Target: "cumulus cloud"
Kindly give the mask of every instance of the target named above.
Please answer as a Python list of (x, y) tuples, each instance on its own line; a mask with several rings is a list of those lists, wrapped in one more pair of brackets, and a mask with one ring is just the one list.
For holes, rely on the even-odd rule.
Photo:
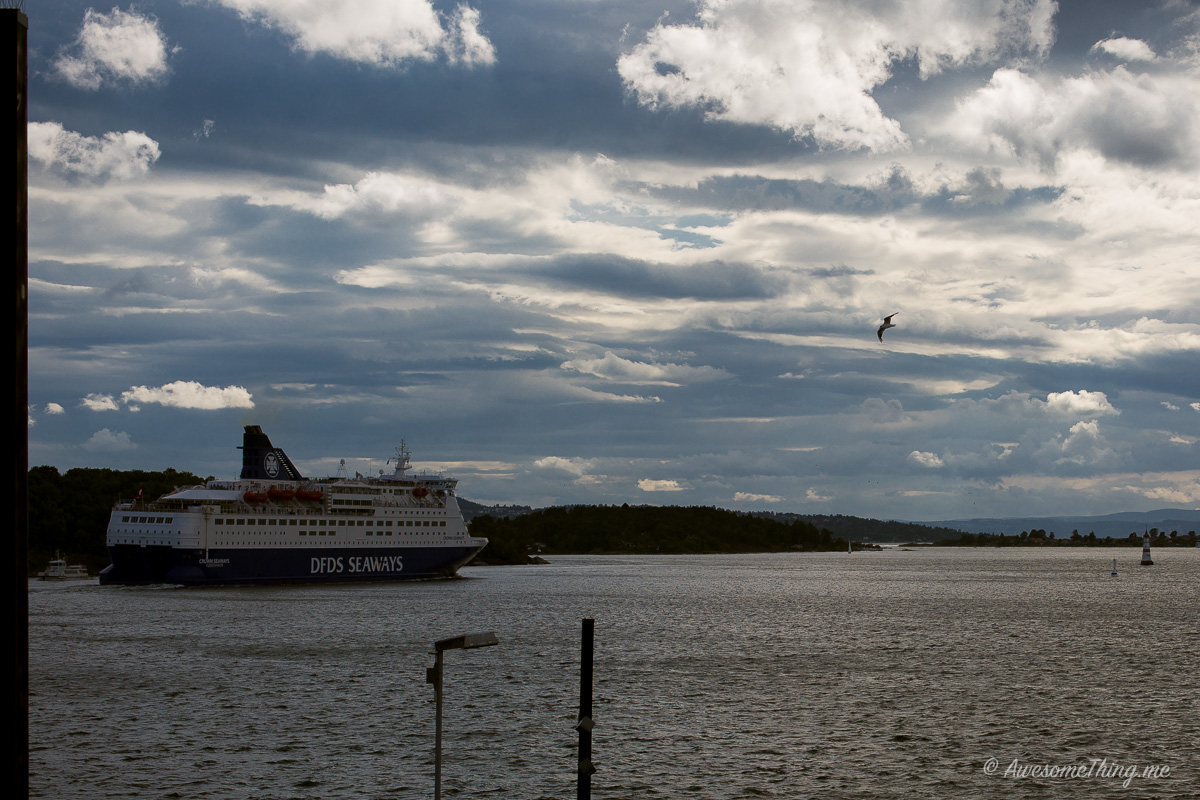
[(1146, 487), (1132, 486), (1117, 487), (1126, 491), (1134, 492), (1157, 502), (1181, 505), (1190, 505), (1195, 503), (1200, 494), (1195, 487), (1187, 487), (1181, 488), (1169, 486)]
[(943, 459), (934, 453), (914, 450), (909, 455), (907, 459), (911, 462), (920, 466), (930, 468), (938, 468), (944, 465)]
[(164, 77), (168, 71), (168, 46), (156, 19), (114, 8), (108, 15), (88, 8), (79, 34), (72, 46), (62, 49), (53, 63), (54, 73), (75, 87), (87, 90), (96, 90), (107, 84), (135, 84), (152, 83)]
[(1156, 55), (1147, 43), (1141, 40), (1122, 37), (1100, 40), (1090, 49), (1094, 52), (1103, 53), (1125, 61), (1152, 61), (1156, 59)]
[(295, 48), (310, 54), (324, 53), (340, 59), (379, 66), (395, 66), (408, 61), (431, 61), (443, 55), (451, 62), (472, 66), (492, 64), (495, 60), (494, 47), (480, 28), (479, 11), (461, 4), (446, 21), (428, 0), (346, 0), (337, 4), (315, 0), (215, 0), (220, 4), (238, 12), (242, 17), (280, 30), (292, 40)]
[(122, 401), (134, 408), (144, 403), (154, 403), (169, 407), (206, 410), (214, 410), (230, 408), (254, 408), (251, 392), (239, 386), (217, 387), (208, 387), (194, 381), (177, 381), (160, 387), (135, 386), (122, 394)]
[(950, 406), (969, 414), (976, 408), (1002, 414), (1015, 419), (1026, 419), (1040, 417), (1052, 420), (1066, 418), (1082, 419), (1121, 415), (1121, 411), (1112, 405), (1105, 392), (1084, 390), (1069, 390), (1049, 393), (1044, 401), (1028, 393), (1011, 390), (998, 398), (968, 399), (955, 400)]
[(114, 398), (110, 395), (95, 393), (90, 393), (81, 402), (81, 406), (93, 411), (114, 411), (120, 409)]
[(1115, 453), (1107, 444), (1100, 431), (1099, 423), (1094, 420), (1089, 421), (1081, 421), (1073, 425), (1065, 439), (1059, 439), (1062, 456), (1055, 462), (1060, 465), (1069, 463), (1080, 466), (1102, 466), (1111, 461)]
[(452, 60), (470, 67), (482, 65), (489, 65), (495, 62), (495, 51), (491, 41), (480, 31), (480, 15), (477, 10), (460, 4), (450, 19), (450, 33), (451, 43), (446, 52)]
[(177, 381), (159, 387), (135, 386), (121, 394), (119, 403), (112, 395), (96, 393), (89, 394), (81, 402), (81, 406), (94, 411), (117, 411), (123, 402), (131, 411), (138, 411), (143, 404), (157, 404), (169, 407), (202, 410), (214, 410), (230, 408), (254, 408), (252, 394), (241, 386), (209, 387), (194, 381)]
[(534, 464), (537, 468), (566, 473), (578, 477), (585, 475), (595, 464), (595, 459), (573, 458), (566, 458), (554, 456), (550, 456), (535, 460)]
[(603, 357), (596, 359), (576, 359), (562, 363), (563, 368), (619, 382), (646, 385), (679, 386), (687, 383), (715, 381), (729, 376), (724, 370), (706, 366), (698, 367), (676, 364), (658, 364), (633, 361), (607, 351)]
[(126, 180), (145, 175), (160, 156), (159, 144), (144, 133), (132, 131), (107, 133), (100, 137), (89, 137), (73, 131), (68, 131), (58, 122), (33, 122), (28, 125), (28, 156), (48, 168), (65, 176), (101, 182), (111, 179)]
[(58, 403), (50, 402), (45, 407), (44, 412), (48, 415), (59, 415), (65, 413), (64, 407)]
[(834, 2), (819, 0), (699, 0), (698, 24), (673, 25), (662, 22), (650, 31), (645, 40), (619, 59), (617, 67), (627, 89), (643, 104), (651, 108), (699, 107), (712, 119), (772, 126), (829, 147), (886, 151), (907, 147), (908, 140), (896, 121), (887, 117), (869, 93), (891, 77), (893, 65), (901, 59), (915, 58), (923, 79), (952, 66), (992, 59), (1007, 52), (1043, 54), (1053, 42), (1054, 0), (929, 0), (916, 7), (901, 0)]
[(1121, 65), (1111, 71), (1091, 73), (1076, 78), (1039, 80), (1014, 69), (997, 70), (987, 85), (961, 102), (942, 129), (949, 135), (979, 148), (1003, 151), (1038, 160), (1044, 168), (1052, 168), (1063, 150), (1090, 149), (1109, 159), (1144, 166), (1193, 163), (1200, 148), (1200, 92), (1195, 81), (1183, 76), (1134, 74)]
[(114, 432), (105, 427), (95, 433), (81, 446), (86, 450), (96, 452), (115, 452), (131, 450), (136, 448), (129, 434), (125, 432)]
[(757, 502), (776, 503), (783, 502), (785, 498), (779, 496), (767, 494), (748, 493), (739, 491), (734, 494), (734, 502)]
[(1092, 392), (1087, 390), (1069, 391), (1047, 394), (1046, 407), (1052, 411), (1075, 416), (1088, 416), (1119, 415), (1120, 411), (1112, 406), (1104, 392)]
[(334, 219), (353, 213), (381, 216), (405, 215), (425, 218), (436, 214), (453, 202), (442, 187), (433, 182), (398, 174), (370, 172), (354, 184), (326, 185), (321, 197), (297, 196), (290, 204), (297, 208), (308, 211), (324, 219)]
[(640, 479), (637, 485), (642, 491), (649, 492), (671, 492), (684, 491), (686, 487), (682, 485), (676, 480), (666, 480)]

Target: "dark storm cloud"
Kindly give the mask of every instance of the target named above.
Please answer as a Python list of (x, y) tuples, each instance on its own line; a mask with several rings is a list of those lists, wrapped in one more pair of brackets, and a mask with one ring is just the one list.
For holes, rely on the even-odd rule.
[(1175, 164), (1194, 164), (1197, 158), (1195, 143), (1199, 140), (1200, 102), (1189, 89), (1161, 91), (1145, 78), (1133, 78), (1128, 81), (1114, 82), (1113, 88), (1080, 112), (1078, 124), (1086, 130), (1087, 139), (1108, 159), (1144, 166), (1159, 166)]
[(899, 210), (917, 201), (911, 180), (903, 170), (898, 168), (892, 170), (886, 182), (875, 186), (854, 186), (829, 180), (793, 179), (770, 179), (754, 175), (723, 176), (704, 179), (694, 188), (666, 188), (656, 192), (660, 197), (725, 210), (753, 210), (757, 211), (795, 209), (867, 215), (874, 215)]
[(910, 211), (951, 217), (990, 216), (999, 211), (1012, 212), (1027, 207), (1052, 203), (1063, 193), (1062, 186), (1006, 187), (999, 168), (976, 167), (966, 172), (962, 180), (953, 184), (943, 183), (934, 193), (924, 194), (917, 190), (908, 171), (894, 164), (883, 179), (867, 184), (849, 184), (827, 179), (774, 179), (751, 175), (706, 178), (694, 188), (673, 187), (655, 190), (656, 196), (725, 211), (774, 211), (794, 209), (814, 212), (873, 216)]
[(923, 199), (922, 208), (928, 211), (951, 215), (994, 214), (998, 210), (1010, 211), (1031, 205), (1042, 205), (1051, 203), (1060, 197), (1064, 190), (1062, 186), (1019, 187), (1011, 189), (1004, 185), (1000, 168), (975, 167), (966, 173), (961, 183), (955, 186), (943, 185), (937, 193)]
[(528, 275), (565, 287), (593, 290), (628, 297), (667, 298), (713, 300), (765, 299), (776, 295), (787, 287), (783, 278), (751, 265), (710, 261), (681, 266), (654, 263), (605, 254), (576, 255), (557, 258), (553, 265), (529, 270)]

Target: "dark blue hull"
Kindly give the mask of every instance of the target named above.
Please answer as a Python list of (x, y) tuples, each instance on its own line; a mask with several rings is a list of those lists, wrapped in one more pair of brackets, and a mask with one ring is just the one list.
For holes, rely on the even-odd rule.
[(210, 585), (300, 583), (407, 580), (451, 577), (480, 550), (481, 546), (449, 547), (375, 548), (212, 549), (208, 550), (178, 549), (166, 546), (113, 545), (109, 549), (113, 563), (100, 573), (100, 584), (155, 584)]

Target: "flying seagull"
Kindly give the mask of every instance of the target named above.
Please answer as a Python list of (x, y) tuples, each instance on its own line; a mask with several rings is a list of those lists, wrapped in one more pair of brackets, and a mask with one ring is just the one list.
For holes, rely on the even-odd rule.
[(882, 342), (884, 331), (897, 326), (891, 322), (892, 317), (896, 315), (897, 311), (891, 315), (886, 316), (877, 331), (877, 335), (880, 342)]

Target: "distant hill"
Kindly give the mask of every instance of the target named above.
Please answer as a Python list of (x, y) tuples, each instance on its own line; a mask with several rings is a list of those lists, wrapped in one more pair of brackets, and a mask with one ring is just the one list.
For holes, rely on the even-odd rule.
[(1058, 537), (1067, 536), (1076, 530), (1081, 534), (1095, 533), (1098, 538), (1106, 537), (1121, 538), (1155, 528), (1168, 534), (1173, 531), (1183, 534), (1200, 529), (1200, 509), (1160, 509), (1146, 512), (1125, 512), (1096, 516), (1084, 516), (988, 518), (959, 519), (925, 523), (926, 525), (957, 529), (969, 533), (993, 533), (1014, 534), (1039, 529), (1056, 533)]
[(857, 542), (927, 542), (958, 538), (966, 529), (957, 528), (948, 523), (918, 523), (857, 517), (844, 515), (821, 515), (769, 512), (751, 512), (752, 516), (764, 517), (781, 522), (801, 521), (829, 531), (839, 537)]

